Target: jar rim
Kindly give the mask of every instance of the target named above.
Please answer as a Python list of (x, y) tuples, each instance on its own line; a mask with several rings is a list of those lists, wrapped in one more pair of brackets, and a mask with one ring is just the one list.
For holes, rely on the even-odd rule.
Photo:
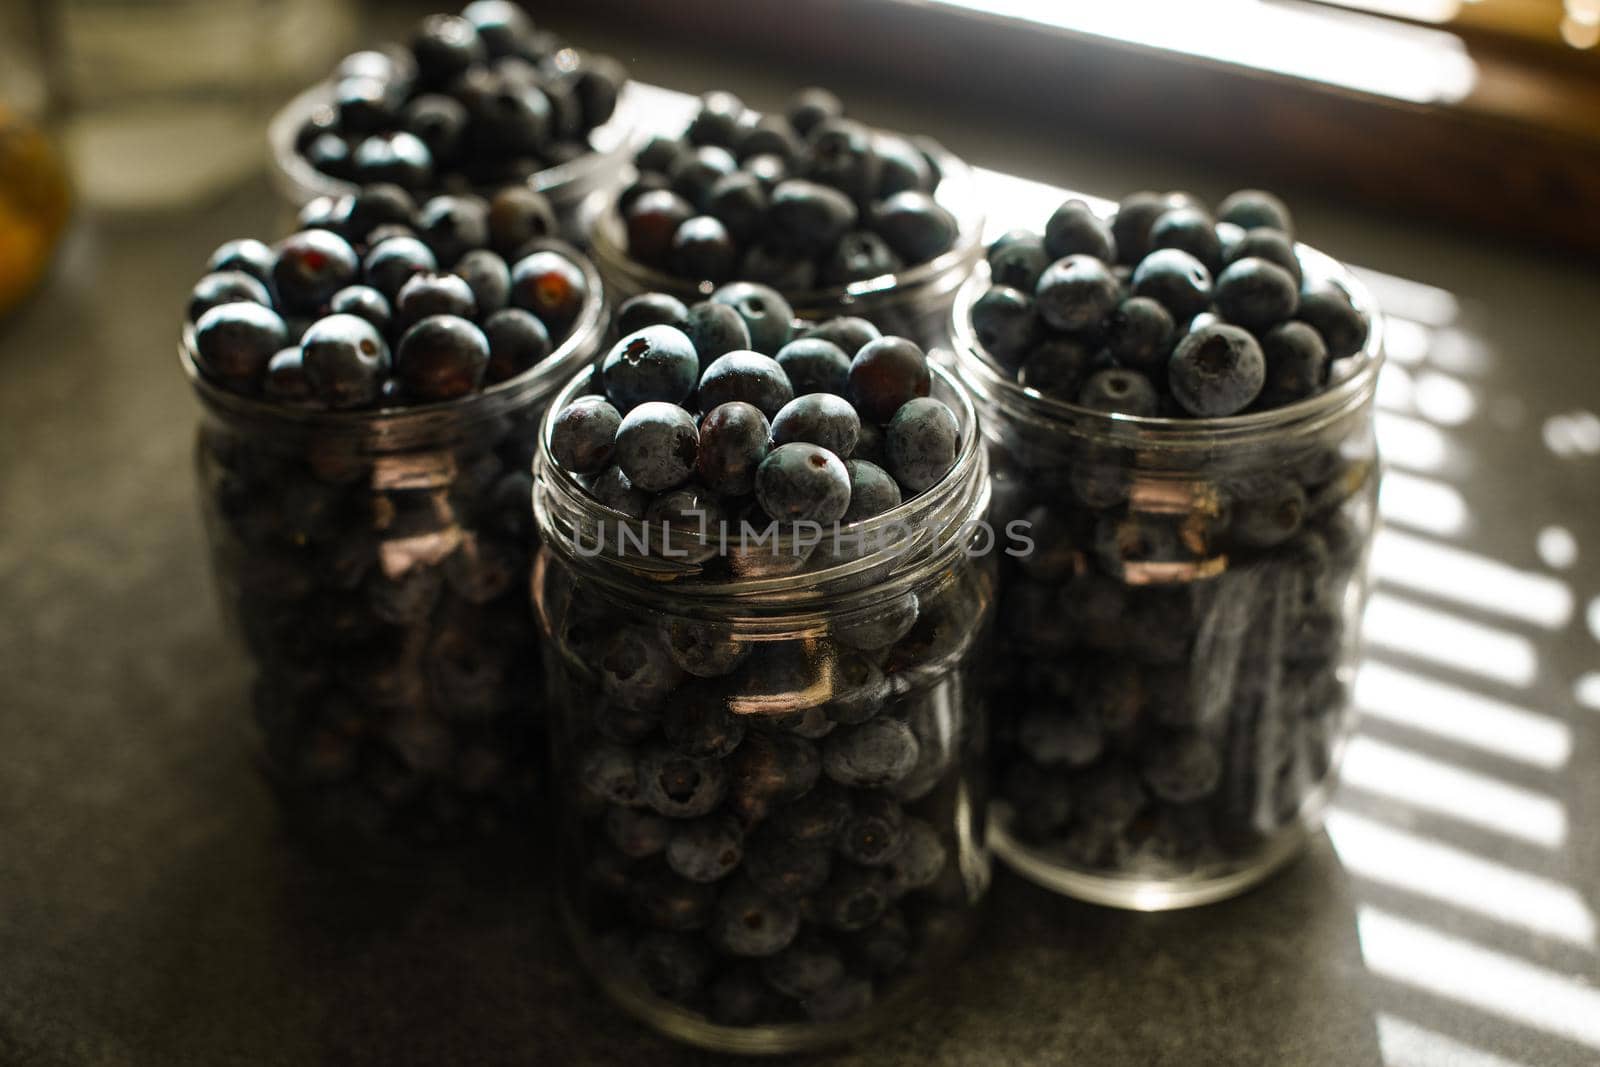
[[(941, 176), (933, 198), (956, 218), (958, 229), (956, 244), (934, 259), (894, 272), (838, 286), (802, 291), (780, 291), (800, 318), (842, 314), (841, 305), (876, 301), (928, 287), (953, 275), (958, 283), (981, 257), (985, 219), (974, 169), (947, 149), (935, 145)], [(676, 296), (704, 299), (720, 286), (718, 282), (692, 280), (644, 265), (628, 255), (623, 237), (623, 220), (617, 208), (622, 189), (614, 193), (599, 193), (605, 203), (590, 213), (589, 245), (597, 264), (635, 284), (640, 292), (667, 292)]]
[(1321, 393), (1270, 410), (1240, 415), (1199, 418), (1176, 418), (1101, 412), (1027, 388), (1003, 371), (985, 349), (971, 325), (971, 308), (990, 285), (989, 264), (980, 263), (958, 293), (951, 315), (950, 330), (955, 342), (957, 372), (964, 384), (978, 396), (993, 399), (1007, 412), (1079, 428), (1086, 434), (1142, 441), (1166, 447), (1205, 447), (1330, 419), (1372, 393), (1385, 357), (1383, 349), (1384, 319), (1369, 290), (1348, 267), (1313, 247), (1297, 242), (1294, 248), (1304, 267), (1345, 292), (1369, 321), (1368, 335), (1360, 351), (1346, 359), (1356, 362), (1353, 370)]
[[(332, 79), (324, 79), (300, 91), (278, 110), (268, 122), (267, 139), (272, 158), (275, 184), (294, 204), (303, 204), (320, 196), (341, 196), (359, 192), (360, 184), (327, 175), (314, 167), (295, 147), (295, 138), (307, 119), (320, 106), (331, 104), (335, 86)], [(523, 184), (548, 196), (630, 156), (638, 138), (644, 102), (631, 80), (620, 87), (616, 109), (608, 120), (587, 133), (591, 150), (572, 160), (532, 173)], [(477, 189), (481, 194), (519, 182), (505, 182)], [(442, 186), (426, 190), (424, 197), (446, 192)]]
[[(609, 554), (579, 555), (568, 542), (575, 540), (559, 520), (566, 518), (645, 530), (648, 520), (635, 519), (596, 500), (583, 489), (576, 476), (556, 463), (550, 450), (550, 436), (561, 409), (591, 386), (593, 371), (576, 374), (549, 405), (540, 428), (535, 459), (535, 515), (542, 543), (582, 570), (585, 577), (626, 589), (633, 595), (690, 599), (702, 606), (737, 606), (757, 613), (765, 606), (793, 619), (797, 609), (822, 604), (827, 611), (847, 610), (855, 601), (870, 602), (916, 586), (951, 563), (964, 548), (959, 531), (986, 513), (989, 494), (986, 451), (973, 399), (946, 368), (930, 358), (930, 374), (954, 409), (963, 437), (954, 464), (937, 485), (872, 518), (837, 526), (839, 532), (864, 541), (901, 528), (924, 535), (910, 549), (876, 551), (819, 568), (761, 576), (703, 579), (698, 564), (685, 561), (673, 566), (654, 556), (652, 568), (630, 566)], [(881, 578), (860, 584), (881, 571)], [(946, 525), (934, 530), (942, 517)]]
[(185, 322), (178, 346), (178, 358), (192, 389), (206, 407), (230, 416), (264, 424), (292, 425), (321, 434), (359, 436), (377, 433), (407, 440), (424, 438), (444, 425), (458, 425), (464, 413), (475, 420), (493, 419), (531, 400), (551, 395), (578, 365), (594, 357), (609, 321), (601, 277), (589, 259), (568, 243), (552, 238), (541, 238), (537, 243), (538, 249), (558, 252), (581, 269), (588, 289), (585, 301), (566, 338), (547, 357), (517, 376), (468, 396), (423, 404), (352, 410), (298, 408), (227, 390), (206, 378), (199, 365), (195, 345), (195, 323)]

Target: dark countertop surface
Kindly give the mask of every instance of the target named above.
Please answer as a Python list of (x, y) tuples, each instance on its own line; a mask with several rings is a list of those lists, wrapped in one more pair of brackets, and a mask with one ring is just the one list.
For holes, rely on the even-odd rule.
[[(1293, 199), (1306, 240), (1365, 267), (1394, 325), (1380, 431), (1390, 466), (1360, 702), (1366, 714), (1329, 827), (1300, 862), (1245, 897), (1190, 912), (1140, 916), (1075, 904), (1000, 873), (981, 941), (903, 1028), (828, 1060), (837, 1063), (1468, 1067), (1566, 1067), (1600, 1062), (1600, 605), (1600, 369), (1600, 272), (1322, 201)], [(244, 667), (218, 630), (189, 465), (194, 408), (172, 354), (179, 306), (209, 250), (228, 236), (274, 234), (279, 213), (263, 179), (181, 217), (82, 218), (48, 287), (0, 327), (0, 1065), (68, 1065), (693, 1063), (709, 1058), (656, 1037), (608, 1006), (578, 969), (555, 924), (542, 848), (531, 842), (506, 872), (461, 869), (415, 883), (358, 877), (319, 865), (291, 844), (249, 762), (239, 703)], [(1135, 187), (1187, 186), (1213, 197), (1249, 180), (1102, 143), (1035, 136), (953, 107), (937, 125), (943, 141), (975, 162), (1111, 196)], [(758, 105), (778, 100), (784, 72), (720, 63), (712, 75), (634, 54), (622, 35), (611, 48), (659, 84), (733, 86)], [(918, 130), (936, 125), (910, 105), (846, 84), (861, 117)], [(998, 222), (1037, 225), (1059, 194), (1000, 183)]]

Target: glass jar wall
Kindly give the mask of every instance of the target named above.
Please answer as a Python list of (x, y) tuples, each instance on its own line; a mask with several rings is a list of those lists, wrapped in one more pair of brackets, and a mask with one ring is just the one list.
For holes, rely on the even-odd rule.
[(992, 673), (990, 702), (996, 709), (994, 841), (997, 853), (1023, 875), (1066, 894), (1112, 906), (1156, 910), (1200, 904), (1240, 892), (1289, 860), (1321, 817), (1351, 722), (1350, 695), (1379, 475), (1373, 428), (1373, 392), (1381, 355), (1376, 313), (1360, 284), (1328, 257), (1300, 248), (1304, 269), (1345, 289), (1375, 325), (1361, 354), (1340, 362), (1341, 377), (1321, 395), (1276, 410), (1221, 419), (1179, 420), (1108, 415), (1043, 397), (1020, 386), (984, 352), (970, 325), (969, 309), (988, 284), (985, 271), (968, 282), (954, 312), (958, 373), (975, 396), (994, 469), (993, 525), (1021, 524), (1032, 547), (1002, 560), (998, 646), (1006, 652)]

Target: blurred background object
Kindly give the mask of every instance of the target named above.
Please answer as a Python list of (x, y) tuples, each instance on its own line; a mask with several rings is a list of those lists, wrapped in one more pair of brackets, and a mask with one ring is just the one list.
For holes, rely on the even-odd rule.
[(354, 34), (355, 17), (349, 0), (32, 0), (52, 118), (57, 121), (82, 196), (88, 204), (115, 209), (190, 207), (258, 170), (264, 157), (263, 126), (274, 107), (295, 88), (323, 74)]
[(36, 25), (17, 4), (0, 9), (0, 316), (30, 292), (41, 278), (68, 217), (69, 197), (65, 172), (55, 150), (35, 123), (46, 101)]

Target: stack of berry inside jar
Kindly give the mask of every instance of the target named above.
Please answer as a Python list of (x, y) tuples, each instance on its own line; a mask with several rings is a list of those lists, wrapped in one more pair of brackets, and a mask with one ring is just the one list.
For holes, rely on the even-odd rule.
[(987, 279), (973, 279), (957, 314), (969, 345), (961, 358), (991, 441), (997, 523), (1025, 523), (1033, 550), (1005, 560), (1000, 625), (1009, 658), (998, 669), (996, 794), (1001, 798), (1002, 853), (1025, 873), (1072, 894), (1128, 907), (1172, 907), (1233, 893), (1286, 859), (1322, 808), (1348, 721), (1348, 689), (1378, 475), (1371, 420), (1372, 383), (1378, 362), (1369, 306), (1353, 278), (1330, 259), (1295, 243), (1290, 214), (1278, 197), (1254, 190), (1232, 194), (1213, 212), (1188, 194), (1135, 193), (1104, 218), (1078, 200), (1061, 205), (1040, 232), (1010, 231), (989, 246)]
[(573, 250), (541, 237), (554, 225), (549, 205), (536, 193), (514, 186), (492, 198), (440, 196), (418, 205), (399, 187), (379, 185), (307, 208), (307, 227), (271, 245), (248, 238), (219, 247), (190, 297), (185, 362), (205, 410), (197, 461), (218, 586), (255, 669), (254, 710), (269, 774), (295, 814), (338, 836), (411, 843), (454, 841), (494, 829), (529, 795), (539, 742), (527, 697), (538, 678), (527, 586), (531, 548), (531, 458), (544, 396), (560, 383), (538, 384), (547, 360), (563, 372), (592, 358), (600, 341), (598, 280)]
[(935, 197), (941, 182), (941, 150), (932, 142), (875, 129), (845, 116), (839, 99), (824, 89), (808, 89), (797, 94), (783, 114), (763, 114), (747, 108), (730, 92), (712, 92), (703, 96), (700, 110), (681, 137), (655, 136), (634, 156), (638, 175), (617, 202), (625, 225), (626, 252), (636, 262), (691, 282), (741, 279), (767, 284), (793, 296), (891, 274), (935, 259), (954, 248), (961, 236), (958, 218)]
[(551, 32), (536, 28), (522, 8), (505, 0), (477, 0), (457, 15), (433, 14), (421, 21), (408, 45), (361, 51), (345, 57), (331, 76), (328, 97), (309, 114), (294, 133), (293, 148), (308, 165), (327, 178), (363, 184), (387, 181), (411, 190), (465, 190), (525, 179), (540, 171), (577, 160), (594, 151), (589, 135), (611, 118), (627, 76), (613, 59), (576, 51)]
[[(854, 1023), (950, 949), (983, 885), (981, 721), (971, 657), (991, 612), (992, 574), (952, 544), (961, 521), (928, 524), (949, 557), (905, 556), (904, 566), (837, 578), (829, 567), (858, 557), (830, 540), (836, 523), (847, 529), (926, 507), (957, 505), (981, 515), (984, 470), (961, 394), (915, 344), (848, 317), (795, 326), (780, 293), (740, 281), (689, 307), (668, 294), (641, 294), (618, 309), (623, 333), (592, 377), (549, 421), (550, 496), (574, 495), (576, 506), (541, 501), (540, 528), (573, 513), (690, 533), (670, 571), (629, 587), (568, 547), (560, 561), (547, 533), (547, 571), (534, 585), (550, 635), (550, 704), (561, 720), (557, 760), (571, 776), (564, 789), (577, 939), (600, 977), (650, 1020), (713, 1047), (776, 1051), (812, 1045), (812, 1032)], [(814, 548), (789, 539), (804, 522), (827, 531)], [(739, 531), (780, 530), (779, 542), (747, 543)], [(607, 565), (629, 560), (610, 538)], [(675, 1028), (662, 1014), (713, 1029)], [(728, 1035), (761, 1030), (763, 1045)]]

